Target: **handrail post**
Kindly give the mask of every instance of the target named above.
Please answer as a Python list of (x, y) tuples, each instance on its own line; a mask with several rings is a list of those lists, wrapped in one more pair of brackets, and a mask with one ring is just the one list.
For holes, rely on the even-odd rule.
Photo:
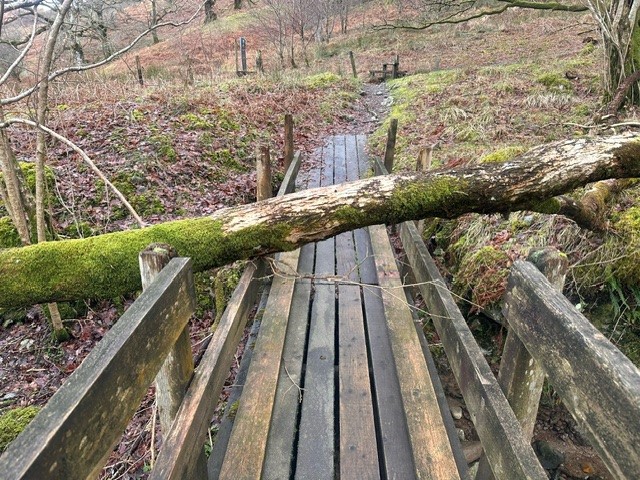
[(257, 186), (256, 197), (258, 202), (272, 197), (272, 188), (271, 184), (272, 180), (271, 168), (270, 151), (268, 146), (261, 146), (257, 158)]
[(284, 167), (286, 173), (293, 160), (294, 154), (294, 123), (292, 114), (286, 113), (284, 119)]
[[(174, 346), (171, 350), (155, 380), (156, 388), (156, 399), (158, 407), (161, 428), (164, 435), (168, 433), (185, 394), (187, 388), (194, 371), (194, 365), (189, 334), (188, 324), (178, 338)], [(175, 250), (171, 246), (160, 244), (152, 244), (139, 254), (139, 261), (143, 290), (149, 287), (155, 278), (176, 254)]]
[[(530, 441), (533, 435), (545, 375), (538, 362), (533, 359), (513, 329), (509, 329), (502, 356), (498, 377), (498, 382), (522, 427), (523, 435), (526, 440)], [(535, 249), (530, 252), (527, 260), (535, 265), (547, 278), (553, 287), (560, 292), (563, 290), (568, 267), (568, 261), (566, 256), (553, 247), (548, 247), (541, 249)], [(484, 454), (480, 461), (476, 480), (488, 480), (493, 478), (487, 458)]]
[(396, 136), (397, 135), (398, 121), (396, 118), (391, 118), (390, 125), (387, 134), (387, 140), (386, 144), (384, 160), (384, 164), (388, 173), (392, 173), (395, 154)]

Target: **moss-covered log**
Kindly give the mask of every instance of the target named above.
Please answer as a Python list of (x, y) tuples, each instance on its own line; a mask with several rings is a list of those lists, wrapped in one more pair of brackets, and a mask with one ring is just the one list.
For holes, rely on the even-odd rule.
[(341, 232), (368, 225), (399, 222), (434, 216), (452, 218), (468, 212), (488, 213), (529, 209), (553, 197), (589, 183), (605, 179), (640, 177), (640, 142), (636, 135), (627, 134), (607, 138), (570, 140), (537, 147), (510, 162), (485, 164), (413, 175), (394, 175), (372, 178), (341, 185), (308, 190), (254, 204), (224, 209), (209, 217), (169, 222), (141, 229), (103, 235), (85, 239), (54, 242), (0, 251), (0, 307), (6, 307), (85, 298), (110, 298), (140, 289), (137, 253), (151, 243), (159, 242), (173, 245), (180, 255), (192, 257), (195, 271), (220, 266), (235, 260), (294, 248), (302, 244), (336, 235)]

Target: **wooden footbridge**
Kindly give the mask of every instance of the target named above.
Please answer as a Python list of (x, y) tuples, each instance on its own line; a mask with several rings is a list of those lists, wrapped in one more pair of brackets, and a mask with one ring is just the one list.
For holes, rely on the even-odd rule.
[[(530, 444), (542, 383), (546, 375), (615, 478), (637, 479), (640, 466), (640, 372), (560, 294), (567, 259), (550, 250), (532, 253), (531, 262), (518, 262), (513, 266), (503, 310), (510, 327), (498, 379), (494, 376), (412, 222), (396, 226), (409, 264), (400, 269), (385, 226), (361, 229), (249, 264), (201, 361), (194, 371), (186, 326), (195, 305), (190, 259), (168, 259), (154, 251), (141, 255), (144, 292), (0, 459), (0, 479), (95, 479), (151, 382), (156, 381), (163, 436), (162, 448), (149, 476), (153, 479), (450, 479), (469, 479), (469, 473), (426, 340), (407, 299), (419, 291), (440, 339), (484, 449), (476, 479), (547, 479)], [(321, 152), (322, 165), (297, 183), (299, 188), (336, 184), (370, 174), (363, 136), (331, 137)], [(256, 302), (259, 307), (240, 371), (209, 458), (204, 453), (210, 422), (242, 332)], [(300, 158), (288, 170), (280, 194), (293, 190)], [(266, 268), (271, 270), (271, 282), (264, 282)], [(385, 169), (374, 161), (378, 174)]]

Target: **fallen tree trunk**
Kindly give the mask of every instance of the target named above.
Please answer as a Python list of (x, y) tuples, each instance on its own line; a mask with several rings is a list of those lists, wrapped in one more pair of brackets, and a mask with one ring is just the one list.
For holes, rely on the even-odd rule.
[(223, 209), (209, 217), (169, 222), (149, 227), (76, 240), (53, 242), (0, 251), (0, 308), (85, 298), (110, 298), (141, 289), (137, 261), (138, 252), (154, 242), (167, 243), (175, 247), (180, 255), (192, 257), (196, 271), (220, 266), (236, 260), (286, 250), (363, 226), (433, 217), (452, 218), (468, 212), (487, 213), (528, 209), (539, 210), (549, 199), (589, 183), (606, 179), (640, 177), (640, 142), (636, 135), (626, 134), (606, 138), (569, 140), (535, 148), (513, 161), (430, 172), (414, 175), (394, 175), (375, 177), (346, 184), (309, 190), (249, 205)]

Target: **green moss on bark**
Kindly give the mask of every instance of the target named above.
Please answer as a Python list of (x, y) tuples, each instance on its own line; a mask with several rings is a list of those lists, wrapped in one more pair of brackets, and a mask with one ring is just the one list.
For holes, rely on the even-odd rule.
[(7, 447), (24, 429), (35, 416), (38, 412), (40, 408), (33, 406), (29, 406), (27, 407), (20, 407), (10, 410), (2, 415), (0, 418), (0, 453), (4, 451)]
[[(0, 306), (17, 306), (54, 300), (59, 301), (87, 298), (112, 298), (141, 289), (138, 267), (138, 253), (152, 243), (166, 243), (175, 247), (179, 255), (193, 258), (195, 272), (224, 265), (241, 258), (247, 258), (262, 253), (260, 246), (267, 246), (274, 250), (289, 250), (294, 247), (285, 239), (291, 228), (285, 224), (274, 227), (263, 226), (245, 229), (236, 233), (224, 233), (222, 222), (208, 218), (170, 222), (134, 231), (118, 232), (80, 240), (67, 240), (59, 242), (48, 242), (23, 248), (0, 251), (1, 275), (6, 279), (22, 279), (13, 283), (9, 280), (5, 280), (0, 291)], [(35, 281), (24, 282), (24, 278)]]

